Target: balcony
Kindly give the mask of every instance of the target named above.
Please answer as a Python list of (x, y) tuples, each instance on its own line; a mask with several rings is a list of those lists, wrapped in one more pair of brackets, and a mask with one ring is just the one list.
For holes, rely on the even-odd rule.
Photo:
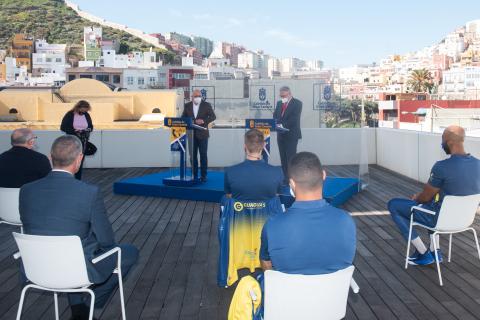
[[(225, 319), (234, 289), (217, 288), (216, 277), (218, 249), (217, 231), (219, 204), (145, 197), (116, 195), (112, 193), (112, 183), (122, 178), (137, 176), (164, 170), (170, 163), (167, 131), (140, 130), (114, 131), (95, 131), (91, 140), (100, 148), (98, 154), (87, 159), (85, 177), (88, 182), (99, 185), (105, 196), (106, 207), (118, 241), (132, 243), (141, 249), (140, 260), (124, 284), (127, 315), (129, 319)], [(353, 214), (358, 229), (355, 279), (361, 288), (359, 294), (350, 293), (346, 319), (426, 319), (447, 318), (476, 319), (480, 313), (480, 263), (471, 238), (461, 235), (455, 236), (452, 263), (442, 263), (444, 287), (438, 286), (436, 269), (428, 267), (403, 268), (405, 244), (387, 212), (386, 202), (393, 197), (408, 197), (421, 189), (434, 162), (445, 157), (440, 147), (440, 135), (391, 129), (366, 129), (364, 151), (368, 157), (370, 182), (368, 187), (345, 204), (343, 208)], [(363, 129), (305, 129), (300, 149), (316, 152), (325, 164), (329, 175), (354, 176), (358, 174), (358, 137)], [(11, 257), (16, 247), (10, 233), (17, 229), (1, 226), (0, 237), (3, 241), (0, 274), (4, 284), (0, 294), (0, 319), (14, 319), (20, 291), (18, 281), (18, 266)], [(237, 162), (242, 156), (241, 139), (244, 129), (213, 129), (209, 157), (213, 167), (222, 167)], [(53, 315), (53, 300), (50, 295), (31, 293), (28, 297), (25, 313), (32, 319), (50, 319)], [(106, 307), (96, 314), (101, 319), (119, 319), (118, 297), (114, 296)], [(41, 152), (47, 152), (51, 142), (59, 133), (52, 131), (36, 131)], [(467, 150), (476, 156), (480, 157), (480, 138), (467, 138)], [(8, 148), (9, 131), (0, 131), (0, 151)], [(61, 319), (70, 317), (65, 297), (60, 297)], [(227, 153), (217, 149), (227, 144), (233, 150)], [(278, 158), (274, 150), (271, 161), (278, 165)], [(474, 227), (480, 231), (480, 220), (476, 218)], [(447, 248), (446, 238), (442, 238), (442, 247)], [(158, 145), (158, 151), (145, 152)], [(271, 149), (277, 150), (274, 141)]]

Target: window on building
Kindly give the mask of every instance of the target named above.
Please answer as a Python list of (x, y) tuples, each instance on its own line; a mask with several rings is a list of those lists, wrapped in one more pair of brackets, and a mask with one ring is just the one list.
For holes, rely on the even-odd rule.
[(115, 84), (119, 84), (120, 82), (120, 75), (113, 75), (113, 83)]
[(97, 74), (95, 78), (96, 80), (105, 82), (109, 82), (110, 80), (110, 79), (109, 75), (101, 74)]
[(129, 85), (133, 85), (134, 83), (134, 78), (130, 76), (128, 77), (127, 78), (127, 84)]
[(159, 79), (166, 79), (166, 74), (164, 73), (160, 73), (159, 75)]
[(153, 63), (155, 63), (155, 57), (153, 56), (150, 57), (150, 62)]
[(156, 78), (154, 77), (149, 77), (149, 84), (151, 85), (155, 85), (156, 83)]
[(143, 85), (145, 84), (144, 77), (138, 77), (137, 81), (138, 85)]
[(82, 74), (81, 73), (80, 78), (84, 78), (91, 79), (94, 77), (91, 75), (86, 74)]
[(58, 63), (61, 63), (62, 61), (62, 59), (60, 58), (56, 58), (56, 62)]
[(43, 59), (41, 57), (37, 57), (36, 62), (38, 63), (42, 63), (43, 61)]
[(53, 62), (52, 61), (52, 58), (46, 58), (46, 62), (49, 63)]
[(74, 75), (69, 75), (68, 77), (68, 81), (72, 81), (76, 79), (76, 76)]

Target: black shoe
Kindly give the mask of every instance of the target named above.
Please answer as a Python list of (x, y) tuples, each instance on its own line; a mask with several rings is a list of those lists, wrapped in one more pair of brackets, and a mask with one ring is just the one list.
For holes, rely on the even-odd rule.
[(207, 181), (207, 177), (201, 177), (200, 180), (201, 183), (206, 183)]

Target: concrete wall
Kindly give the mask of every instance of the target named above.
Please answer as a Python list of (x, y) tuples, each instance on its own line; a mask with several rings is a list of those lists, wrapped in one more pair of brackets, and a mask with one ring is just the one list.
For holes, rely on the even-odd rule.
[[(381, 166), (416, 180), (423, 182), (427, 182), (430, 174), (430, 170), (436, 161), (447, 158), (447, 156), (441, 148), (441, 134), (419, 132), (403, 130), (387, 129), (382, 128), (377, 130), (377, 164)], [(480, 159), (480, 138), (467, 137), (465, 145), (466, 151)]]
[[(435, 162), (446, 157), (441, 147), (441, 135), (401, 130), (384, 129), (303, 129), (304, 138), (299, 145), (299, 151), (307, 150), (316, 153), (324, 165), (357, 165), (361, 162), (365, 163), (376, 164), (416, 180), (423, 182), (428, 180), (430, 170)], [(115, 130), (93, 131), (91, 138), (92, 142), (99, 148), (95, 156), (87, 158), (84, 166), (94, 168), (135, 167), (172, 167), (172, 154), (169, 150), (169, 131), (164, 129), (154, 130), (131, 130), (125, 131)], [(209, 166), (214, 167), (224, 167), (243, 161), (244, 157), (243, 146), (244, 129), (213, 129), (211, 133), (211, 138), (209, 142)], [(57, 131), (36, 131), (40, 153), (47, 154), (54, 139), (62, 134)], [(468, 137), (466, 141), (466, 150), (480, 159), (480, 138)], [(275, 133), (272, 137), (270, 162), (276, 165), (280, 164)], [(10, 131), (0, 131), (0, 153), (9, 148)]]
[[(85, 166), (95, 168), (132, 167), (172, 167), (172, 154), (169, 150), (169, 131), (164, 129), (155, 130), (113, 130), (93, 131), (92, 136), (92, 141), (98, 148), (97, 154), (86, 159)], [(304, 129), (303, 133), (305, 138), (299, 142), (299, 151), (307, 150), (316, 153), (325, 165), (358, 164), (361, 158), (360, 146), (365, 144), (366, 156), (371, 164), (375, 163), (375, 129), (367, 129), (363, 131), (357, 129)], [(244, 129), (215, 129), (210, 132), (212, 137), (209, 141), (209, 167), (221, 167), (233, 165), (244, 160), (243, 141)], [(51, 144), (61, 133), (57, 131), (34, 131), (38, 138), (39, 151), (48, 155)], [(271, 140), (271, 163), (276, 165), (280, 164), (275, 132)], [(0, 131), (0, 152), (6, 151), (10, 147), (9, 143), (10, 131)], [(332, 141), (339, 142), (332, 145)]]

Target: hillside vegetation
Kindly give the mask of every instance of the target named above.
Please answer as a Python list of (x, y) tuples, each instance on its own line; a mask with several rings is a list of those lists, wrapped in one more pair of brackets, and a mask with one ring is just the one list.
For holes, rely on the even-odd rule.
[[(79, 45), (83, 44), (83, 28), (86, 26), (96, 26), (98, 25), (82, 18), (74, 11), (65, 4), (63, 0), (0, 0), (0, 49), (8, 49), (12, 36), (16, 33), (24, 33), (37, 38), (45, 38), (50, 43), (62, 43), (70, 45), (75, 44)], [(121, 42), (120, 53), (124, 53), (137, 50), (141, 51), (145, 51), (150, 48), (149, 44), (138, 38), (125, 32), (111, 28), (102, 26), (104, 38), (115, 39)], [(154, 50), (168, 56), (173, 56), (173, 53), (159, 49)]]

